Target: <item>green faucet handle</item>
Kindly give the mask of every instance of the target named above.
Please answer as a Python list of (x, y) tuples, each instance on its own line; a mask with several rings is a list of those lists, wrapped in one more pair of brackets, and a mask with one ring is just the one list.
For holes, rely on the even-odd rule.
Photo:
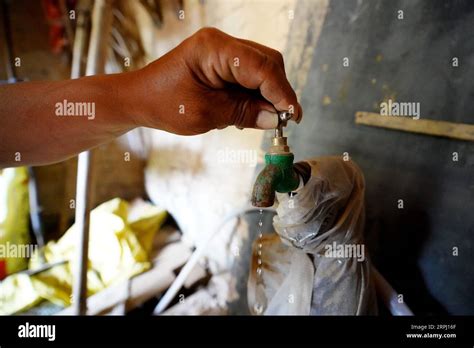
[(267, 165), (273, 165), (279, 168), (279, 175), (275, 183), (275, 191), (281, 193), (285, 193), (290, 192), (296, 190), (299, 185), (299, 178), (298, 174), (294, 171), (293, 166), (294, 156), (292, 153), (284, 154), (271, 154), (267, 153), (265, 156), (265, 160)]
[(275, 135), (272, 140), (272, 145), (265, 157), (266, 166), (257, 177), (253, 190), (252, 197), (252, 204), (257, 207), (268, 207), (274, 205), (275, 192), (284, 193), (290, 192), (296, 190), (300, 182), (299, 174), (294, 170), (293, 166), (294, 156), (287, 143), (287, 138), (283, 136), (283, 127), (287, 126), (287, 121), (293, 117), (293, 114), (288, 111), (278, 111), (279, 120), (277, 128), (275, 130)]

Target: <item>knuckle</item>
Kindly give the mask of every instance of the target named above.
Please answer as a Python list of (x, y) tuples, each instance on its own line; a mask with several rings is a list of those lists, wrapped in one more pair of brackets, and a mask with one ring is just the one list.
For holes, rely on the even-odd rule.
[(203, 28), (202, 28), (195, 33), (195, 37), (199, 40), (204, 42), (209, 41), (209, 40), (214, 38), (220, 34), (221, 32), (217, 29), (213, 27), (205, 27)]
[(274, 55), (274, 57), (278, 64), (281, 64), (279, 65), (284, 66), (284, 60), (283, 56), (281, 52), (277, 50), (272, 50)]
[(222, 33), (218, 29), (210, 27), (205, 27), (200, 29), (196, 32), (190, 37), (184, 41), (185, 45), (185, 51), (189, 53), (193, 51), (196, 55), (196, 52), (213, 52), (216, 45), (219, 41), (222, 41), (218, 38)]

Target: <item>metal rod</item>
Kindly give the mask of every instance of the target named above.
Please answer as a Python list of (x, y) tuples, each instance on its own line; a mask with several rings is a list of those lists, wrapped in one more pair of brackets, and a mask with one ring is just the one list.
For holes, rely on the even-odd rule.
[(78, 164), (76, 196), (75, 227), (79, 238), (78, 242), (76, 266), (74, 281), (73, 295), (75, 311), (76, 315), (85, 315), (87, 310), (86, 297), (87, 299), (87, 274), (88, 254), (89, 232), (89, 223), (90, 201), (89, 193), (91, 185), (89, 165), (91, 156), (89, 150), (79, 154)]
[(111, 9), (112, 0), (95, 0), (92, 15), (92, 24), (89, 47), (86, 70), (86, 75), (89, 76), (104, 72), (107, 47), (107, 42), (109, 37), (112, 17)]
[(77, 17), (76, 24), (76, 29), (74, 43), (72, 49), (72, 57), (71, 74), (71, 78), (74, 79), (78, 78), (82, 76), (82, 63), (84, 56), (88, 34), (88, 32), (90, 21), (90, 9), (92, 4), (92, 0), (80, 0), (76, 8)]
[[(75, 300), (73, 304), (76, 315), (85, 315), (87, 312), (87, 275), (89, 232), (90, 213), (92, 201), (92, 194), (93, 180), (91, 166), (93, 162), (93, 152), (89, 151), (85, 151), (79, 154), (78, 160), (75, 225), (78, 233), (78, 250), (74, 282), (73, 297)], [(92, 24), (90, 37), (86, 70), (86, 75), (94, 75), (103, 72), (105, 64), (105, 60), (107, 45), (107, 40), (111, 22), (111, 15), (110, 7), (112, 1), (104, 0), (95, 0), (92, 15)]]
[[(74, 274), (73, 285), (74, 312), (78, 315), (85, 315), (86, 307), (83, 297), (86, 296), (87, 284), (87, 267), (83, 267), (84, 258), (87, 264), (88, 252), (88, 228), (89, 230), (88, 208), (86, 204), (88, 181), (88, 172), (85, 168), (83, 159), (78, 167), (76, 197), (75, 222), (79, 238), (77, 258), (77, 269)], [(86, 24), (90, 15), (85, 9), (90, 7), (92, 1), (86, 0), (80, 0), (77, 7), (77, 21), (76, 32), (73, 50), (73, 55), (71, 71), (71, 79), (79, 78), (82, 74), (82, 60), (85, 53), (87, 32)], [(87, 155), (86, 163), (89, 159)], [(85, 175), (81, 173), (85, 171)]]
[(287, 126), (287, 122), (293, 117), (293, 114), (288, 111), (278, 111), (278, 124), (276, 128), (275, 129), (275, 138), (279, 138), (284, 136), (283, 133), (283, 128)]
[(62, 18), (66, 34), (66, 36), (68, 40), (68, 44), (70, 49), (73, 47), (74, 41), (74, 32), (71, 23), (70, 18), (69, 20), (68, 7), (66, 1), (67, 0), (59, 0), (59, 2), (58, 2), (60, 10), (62, 14)]
[(33, 231), (40, 251), (39, 254), (41, 261), (46, 262), (43, 251), (43, 247), (45, 246), (44, 231), (41, 214), (41, 208), (39, 200), (38, 187), (36, 177), (34, 172), (33, 167), (28, 167), (28, 171), (29, 177), (28, 181), (29, 197), (30, 217)]

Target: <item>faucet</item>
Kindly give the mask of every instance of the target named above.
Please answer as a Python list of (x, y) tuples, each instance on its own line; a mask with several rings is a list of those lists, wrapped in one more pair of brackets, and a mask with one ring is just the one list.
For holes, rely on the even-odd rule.
[(283, 129), (293, 114), (287, 111), (278, 112), (279, 118), (278, 126), (275, 130), (275, 134), (272, 140), (272, 145), (269, 150), (265, 155), (265, 160), (266, 166), (259, 174), (253, 187), (252, 200), (252, 205), (258, 207), (268, 207), (273, 206), (275, 198), (275, 192), (285, 193), (293, 191), (299, 186), (300, 180), (299, 174), (295, 171), (293, 166), (294, 156), (287, 143), (287, 138), (283, 136)]

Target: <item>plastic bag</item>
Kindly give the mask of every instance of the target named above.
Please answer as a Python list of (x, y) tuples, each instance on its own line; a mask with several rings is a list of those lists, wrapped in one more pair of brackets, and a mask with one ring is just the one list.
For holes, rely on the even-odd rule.
[[(149, 269), (151, 265), (149, 258), (152, 247), (154, 235), (166, 219), (167, 212), (161, 208), (144, 202), (134, 202), (131, 207), (126, 201), (116, 198), (104, 203), (92, 210), (90, 224), (89, 258), (87, 292), (91, 295)], [(77, 230), (74, 224), (58, 241), (50, 241), (42, 250), (46, 259), (47, 263), (53, 264), (60, 261), (66, 262), (30, 276), (23, 273), (12, 274), (0, 283), (0, 315), (7, 315), (24, 311), (45, 300), (63, 307), (71, 305), (71, 301), (74, 263), (77, 250)], [(42, 264), (41, 260), (36, 252), (30, 260), (29, 269), (34, 270), (39, 268)]]
[[(296, 277), (290, 267), (279, 269), (278, 282), (273, 282), (268, 278), (272, 276), (277, 279), (274, 273), (268, 272), (261, 288), (253, 287), (258, 294), (249, 294), (249, 306), (255, 306), (255, 300), (268, 304), (276, 302), (285, 303), (289, 299), (280, 295), (292, 292), (300, 295), (294, 301), (299, 301), (294, 307), (309, 303), (311, 308), (299, 308), (297, 314), (310, 313), (316, 315), (355, 315), (376, 314), (377, 310), (374, 288), (371, 279), (368, 253), (363, 242), (364, 212), (364, 178), (359, 168), (352, 161), (345, 161), (339, 157), (324, 157), (305, 161), (311, 166), (311, 175), (306, 184), (290, 194), (277, 193), (278, 205), (277, 214), (274, 218), (274, 228), (287, 248), (283, 250), (276, 242), (266, 247), (280, 250), (278, 259), (288, 259), (295, 249), (304, 253), (312, 263), (312, 270)], [(272, 314), (296, 314), (285, 306), (280, 306), (280, 311), (271, 310)], [(289, 279), (294, 279), (299, 289), (295, 289), (295, 284), (290, 284)], [(264, 313), (269, 314), (272, 307), (266, 306)], [(311, 294), (307, 295), (310, 282), (312, 286)], [(273, 253), (268, 251), (262, 253), (262, 257)]]
[[(249, 276), (248, 289), (248, 302), (251, 304), (250, 313), (259, 315), (263, 312), (268, 315), (284, 314), (291, 315), (308, 315), (310, 310), (314, 268), (310, 259), (305, 253), (281, 243), (279, 236), (272, 233), (272, 235), (266, 235), (253, 246), (252, 268)], [(258, 243), (262, 243), (262, 254), (258, 257), (257, 246)], [(262, 270), (260, 274), (256, 273), (258, 268)], [(259, 259), (263, 262), (258, 264)]]
[(19, 250), (29, 249), (30, 245), (29, 226), (28, 178), (27, 169), (24, 167), (8, 168), (0, 170), (0, 281), (7, 275), (27, 268), (28, 262), (28, 257), (20, 257), (14, 253), (10, 253), (12, 248)]

